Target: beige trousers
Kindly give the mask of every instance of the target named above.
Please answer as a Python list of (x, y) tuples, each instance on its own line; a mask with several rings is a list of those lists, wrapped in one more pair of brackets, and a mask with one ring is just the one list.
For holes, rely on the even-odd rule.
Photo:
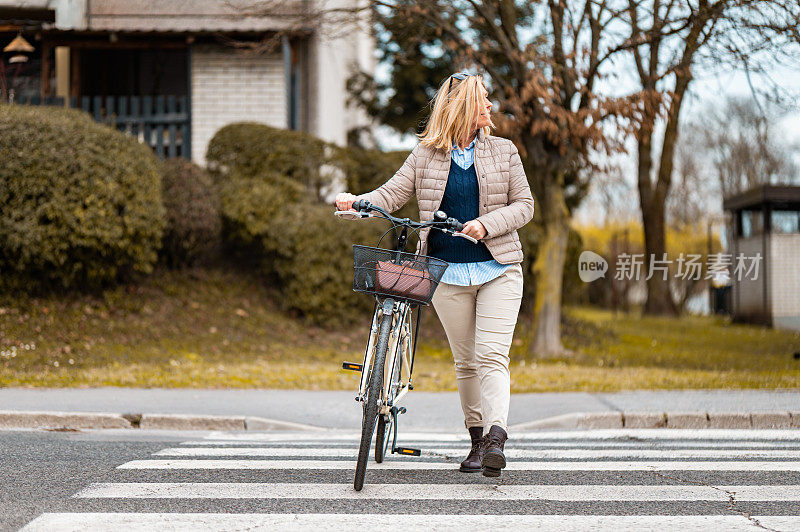
[(482, 426), (486, 435), (492, 425), (498, 425), (507, 431), (507, 421), (510, 399), (509, 352), (521, 302), (523, 284), (522, 265), (518, 263), (508, 268), (498, 277), (481, 285), (463, 286), (440, 283), (433, 296), (432, 303), (445, 331), (453, 354), (458, 388), (466, 427)]

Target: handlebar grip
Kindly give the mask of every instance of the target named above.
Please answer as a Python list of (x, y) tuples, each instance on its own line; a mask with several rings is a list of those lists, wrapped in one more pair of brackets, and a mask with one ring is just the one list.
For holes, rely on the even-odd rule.
[(456, 219), (451, 217), (448, 221), (451, 227), (454, 231), (459, 232), (463, 229), (464, 225), (464, 224), (460, 222)]
[(352, 204), (352, 208), (358, 211), (364, 210), (370, 206), (370, 202), (365, 199), (359, 199), (361, 200), (357, 200)]

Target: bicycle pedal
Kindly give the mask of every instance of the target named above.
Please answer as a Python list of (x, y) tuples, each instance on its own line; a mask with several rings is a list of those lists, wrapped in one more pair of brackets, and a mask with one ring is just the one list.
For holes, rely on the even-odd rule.
[(363, 368), (363, 365), (358, 363), (347, 362), (343, 362), (342, 367), (346, 370), (358, 371), (361, 372)]
[(421, 450), (419, 449), (399, 447), (395, 447), (392, 451), (394, 453), (413, 456), (421, 456)]
[(406, 408), (404, 407), (400, 407), (398, 410), (398, 414), (405, 414), (406, 412)]

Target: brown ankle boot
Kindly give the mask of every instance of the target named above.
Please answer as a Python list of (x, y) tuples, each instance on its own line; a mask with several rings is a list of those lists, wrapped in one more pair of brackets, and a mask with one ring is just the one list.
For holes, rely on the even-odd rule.
[(461, 462), (460, 469), (461, 472), (481, 472), (483, 451), (483, 427), (469, 427), (469, 431), (472, 443), (471, 449), (465, 460)]
[(504, 444), (507, 439), (507, 433), (499, 426), (493, 424), (484, 439), (482, 462), (481, 462), (483, 475), (489, 477), (499, 477), (502, 469), (506, 466), (506, 460), (503, 452)]

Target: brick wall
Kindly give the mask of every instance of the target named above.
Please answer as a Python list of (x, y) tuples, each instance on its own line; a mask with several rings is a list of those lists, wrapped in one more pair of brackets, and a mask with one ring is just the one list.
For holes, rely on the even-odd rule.
[(220, 45), (195, 45), (191, 50), (192, 146), (192, 161), (205, 166), (205, 155), (208, 143), (215, 133), (226, 124), (239, 121), (255, 121), (282, 128), (287, 127), (286, 91), (282, 54), (240, 57), (234, 49)]

